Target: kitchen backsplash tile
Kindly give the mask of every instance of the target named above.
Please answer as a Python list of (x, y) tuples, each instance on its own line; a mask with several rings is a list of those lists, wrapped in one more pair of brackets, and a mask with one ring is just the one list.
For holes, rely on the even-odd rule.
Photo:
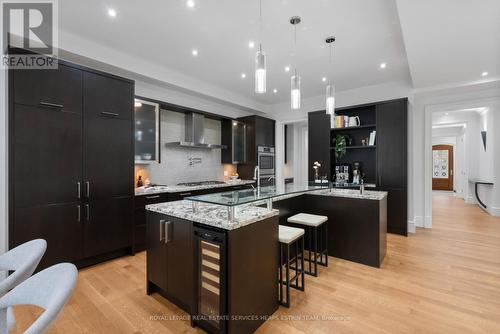
[[(160, 139), (161, 163), (152, 163), (148, 165), (141, 165), (141, 169), (148, 171), (151, 182), (158, 184), (171, 185), (183, 182), (192, 182), (208, 180), (224, 180), (224, 168), (221, 162), (221, 149), (209, 150), (183, 148), (172, 146), (166, 146), (165, 143), (184, 140), (185, 126), (185, 114), (165, 110), (161, 110), (161, 137)], [(205, 118), (205, 143), (221, 144), (221, 122), (216, 120)]]

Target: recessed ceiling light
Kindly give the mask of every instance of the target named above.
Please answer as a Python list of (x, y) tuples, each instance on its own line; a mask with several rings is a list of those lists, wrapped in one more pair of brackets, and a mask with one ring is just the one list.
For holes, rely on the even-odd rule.
[(186, 5), (188, 6), (186, 7), (193, 8), (194, 8), (195, 4), (194, 0), (187, 0)]
[(327, 78), (325, 77), (323, 77), (322, 80), (322, 82), (326, 82)]
[(198, 54), (198, 50), (194, 49), (192, 51), (192, 55), (195, 56), (199, 55)]
[(244, 73), (242, 73), (241, 76), (242, 79), (246, 78), (246, 74)]
[(279, 91), (277, 89), (273, 89), (273, 93), (277, 93)]
[(284, 68), (285, 72), (289, 72), (290, 71), (290, 67), (288, 66), (287, 66)]
[(137, 102), (137, 100), (134, 104), (135, 107), (141, 107), (142, 105), (142, 103), (141, 102)]
[(381, 69), (385, 69), (387, 65), (386, 63), (381, 63), (380, 66)]
[(489, 73), (487, 71), (483, 71), (485, 72), (481, 72), (483, 73), (481, 74), (483, 77), (488, 76)]
[(250, 49), (253, 49), (255, 45), (253, 41), (249, 41), (248, 46)]
[(444, 114), (447, 116), (450, 114), (447, 112)]
[(110, 8), (107, 10), (108, 16), (113, 17), (113, 18), (117, 16), (117, 13), (115, 9), (111, 8)]

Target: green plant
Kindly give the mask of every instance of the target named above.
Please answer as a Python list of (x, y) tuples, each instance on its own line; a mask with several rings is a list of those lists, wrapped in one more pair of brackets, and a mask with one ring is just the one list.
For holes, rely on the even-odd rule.
[(336, 159), (340, 159), (345, 156), (346, 152), (346, 147), (351, 144), (351, 138), (347, 135), (336, 134), (335, 145), (335, 153)]

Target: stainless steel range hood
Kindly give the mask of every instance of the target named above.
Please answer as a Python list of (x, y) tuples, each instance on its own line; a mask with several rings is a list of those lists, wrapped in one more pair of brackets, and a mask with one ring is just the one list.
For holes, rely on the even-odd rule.
[(221, 145), (205, 143), (204, 132), (204, 119), (205, 119), (204, 115), (196, 113), (188, 113), (185, 117), (185, 140), (183, 141), (174, 142), (166, 143), (167, 146), (175, 146), (191, 148), (206, 149), (224, 149), (228, 147), (225, 145)]

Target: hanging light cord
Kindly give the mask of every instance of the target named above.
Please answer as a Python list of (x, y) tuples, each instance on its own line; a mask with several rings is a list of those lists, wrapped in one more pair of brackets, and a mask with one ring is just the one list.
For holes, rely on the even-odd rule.
[(294, 50), (295, 66), (295, 75), (296, 77), (297, 57), (297, 45), (296, 47), (297, 41), (297, 37), (296, 30), (297, 24), (294, 24)]
[(262, 51), (262, 0), (259, 0), (259, 35), (260, 51)]
[(329, 43), (330, 48), (329, 53), (329, 62), (330, 72), (330, 76), (328, 80), (328, 84), (331, 85), (332, 68), (332, 58), (333, 54), (332, 43)]

